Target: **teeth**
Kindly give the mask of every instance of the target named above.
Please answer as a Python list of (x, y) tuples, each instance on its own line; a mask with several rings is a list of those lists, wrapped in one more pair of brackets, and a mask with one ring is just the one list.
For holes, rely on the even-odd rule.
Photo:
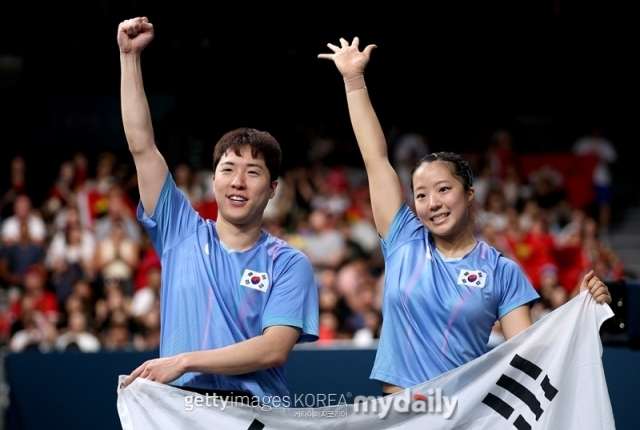
[(446, 216), (446, 214), (444, 214), (433, 218), (434, 221), (439, 221), (437, 220), (444, 219)]
[(245, 199), (241, 197), (235, 196), (231, 196), (230, 199), (234, 201), (245, 201)]

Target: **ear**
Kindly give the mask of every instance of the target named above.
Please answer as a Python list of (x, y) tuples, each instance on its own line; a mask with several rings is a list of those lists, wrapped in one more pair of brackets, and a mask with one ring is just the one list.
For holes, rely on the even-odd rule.
[(272, 199), (275, 195), (276, 189), (278, 184), (278, 180), (275, 180), (271, 182), (270, 187), (270, 195), (269, 199)]
[(475, 195), (475, 189), (472, 187), (471, 186), (467, 192), (468, 194), (468, 205), (470, 206), (472, 203), (474, 199)]

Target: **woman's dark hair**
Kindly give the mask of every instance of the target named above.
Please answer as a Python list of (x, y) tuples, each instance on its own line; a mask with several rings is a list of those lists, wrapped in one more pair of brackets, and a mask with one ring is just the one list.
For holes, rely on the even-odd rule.
[(435, 152), (427, 155), (423, 157), (416, 163), (411, 172), (411, 188), (413, 191), (413, 177), (416, 170), (423, 164), (436, 161), (444, 162), (449, 168), (453, 176), (457, 178), (463, 185), (465, 191), (469, 190), (473, 185), (473, 174), (469, 164), (460, 154), (449, 152)]

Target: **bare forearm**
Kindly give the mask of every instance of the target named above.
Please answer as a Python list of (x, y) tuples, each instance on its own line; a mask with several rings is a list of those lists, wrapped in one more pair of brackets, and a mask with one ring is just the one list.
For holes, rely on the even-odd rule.
[(365, 163), (368, 167), (372, 164), (380, 160), (387, 160), (388, 158), (386, 139), (369, 97), (367, 89), (360, 89), (347, 93), (347, 99), (350, 117), (354, 133)]
[(264, 336), (259, 336), (227, 347), (211, 350), (191, 352), (182, 354), (177, 357), (179, 367), (185, 372), (193, 372), (232, 375), (244, 374), (283, 365), (289, 355), (273, 345), (273, 342)]
[(128, 142), (130, 151), (135, 155), (155, 148), (154, 137), (150, 112), (144, 88), (141, 67), (141, 58), (139, 54), (120, 54), (121, 68), (121, 105), (123, 122), (125, 134)]

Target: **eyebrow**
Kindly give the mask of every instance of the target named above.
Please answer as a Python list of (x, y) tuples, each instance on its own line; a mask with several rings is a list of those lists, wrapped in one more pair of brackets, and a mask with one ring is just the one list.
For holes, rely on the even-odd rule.
[[(262, 165), (255, 163), (247, 163), (246, 166), (252, 168), (250, 167), (254, 167), (259, 168), (264, 170), (264, 168)], [(220, 165), (226, 165), (235, 166), (236, 164), (236, 163), (229, 161), (223, 161), (225, 162), (221, 162)]]
[[(451, 184), (451, 181), (449, 180), (441, 180), (432, 185), (434, 186), (434, 187), (445, 184), (447, 185)], [(427, 188), (426, 186), (422, 185), (420, 185), (413, 190), (416, 191), (426, 188)]]

